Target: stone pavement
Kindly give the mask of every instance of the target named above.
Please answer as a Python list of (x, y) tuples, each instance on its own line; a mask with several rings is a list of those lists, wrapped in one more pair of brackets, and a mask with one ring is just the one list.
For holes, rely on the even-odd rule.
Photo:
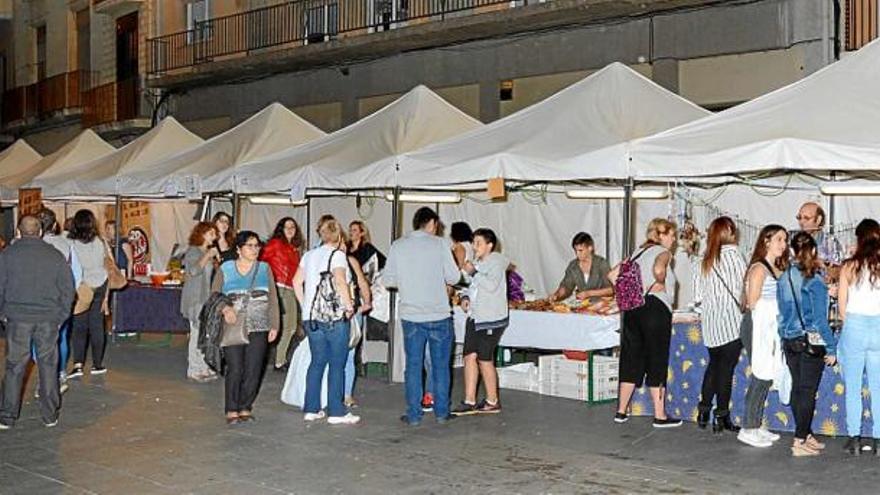
[(588, 407), (579, 402), (511, 391), (503, 393), (504, 413), (494, 416), (459, 418), (447, 426), (436, 425), (429, 416), (420, 428), (408, 428), (397, 420), (403, 408), (403, 386), (362, 378), (356, 388), (363, 422), (355, 427), (303, 424), (300, 412), (278, 401), (284, 375), (269, 370), (255, 409), (256, 423), (226, 427), (222, 413), (222, 383), (196, 384), (184, 380), (186, 348), (179, 337), (169, 349), (117, 342), (108, 349), (108, 375), (75, 380), (65, 397), (60, 425), (54, 429), (43, 428), (33, 398), (32, 378), (20, 420), (11, 431), (0, 431), (0, 494), (98, 493), (103, 494), (261, 494), (294, 493), (299, 494), (546, 493), (550, 494), (699, 493), (877, 493), (880, 482), (880, 458), (848, 458), (841, 452), (842, 440), (829, 440), (829, 453), (818, 459), (793, 459), (788, 455), (789, 436), (776, 447), (761, 451), (738, 444), (732, 435), (714, 436), (689, 424), (674, 430), (654, 430), (646, 418), (636, 418), (624, 425), (613, 424), (611, 405)]

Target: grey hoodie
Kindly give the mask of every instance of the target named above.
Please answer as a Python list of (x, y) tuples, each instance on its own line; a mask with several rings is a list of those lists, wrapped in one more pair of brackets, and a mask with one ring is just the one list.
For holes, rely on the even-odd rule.
[(471, 317), (474, 321), (476, 330), (486, 330), (506, 325), (509, 313), (507, 295), (507, 282), (506, 273), (510, 262), (503, 254), (492, 252), (482, 260), (477, 260), (473, 262), (477, 271), (470, 277), (470, 284), (464, 295), (470, 300), (470, 307)]

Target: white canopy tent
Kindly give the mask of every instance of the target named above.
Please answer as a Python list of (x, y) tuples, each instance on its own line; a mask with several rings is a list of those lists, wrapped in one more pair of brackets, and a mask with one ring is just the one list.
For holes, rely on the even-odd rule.
[(733, 174), (764, 171), (876, 171), (880, 166), (880, 100), (877, 91), (880, 86), (880, 40), (876, 40), (861, 49), (797, 82), (717, 114), (635, 142), (631, 149), (630, 174), (635, 177), (688, 177)]
[(176, 154), (150, 166), (148, 170), (119, 175), (116, 180), (104, 182), (104, 192), (126, 196), (169, 196), (182, 195), (193, 188), (200, 192), (198, 184), (201, 180), (242, 163), (260, 158), (290, 147), (317, 139), (326, 134), (279, 103), (273, 103), (240, 124), (206, 141), (200, 145)]
[(46, 180), (64, 174), (68, 171), (76, 168), (82, 164), (106, 155), (116, 149), (88, 128), (55, 152), (43, 158), (32, 166), (3, 180), (7, 186), (16, 189), (30, 184), (34, 181)]
[(18, 196), (18, 186), (20, 186), (20, 175), (25, 173), (37, 164), (43, 157), (30, 146), (27, 142), (22, 139), (18, 139), (0, 154), (0, 201), (16, 200)]
[[(239, 193), (289, 192), (295, 186), (305, 189), (358, 189), (372, 183), (369, 177), (360, 175), (360, 171), (393, 169), (402, 154), (457, 135), (480, 126), (480, 122), (455, 107), (425, 86), (419, 85), (380, 110), (348, 126), (322, 138), (221, 172), (203, 181), (205, 191), (234, 190)], [(356, 176), (361, 179), (340, 180), (344, 176)]]
[(707, 116), (709, 112), (665, 89), (623, 64), (613, 63), (542, 101), (502, 119), (470, 132), (402, 156), (399, 171), (389, 166), (359, 170), (341, 179), (351, 184), (373, 183), (410, 187), (480, 183), (496, 176), (515, 181), (553, 181), (600, 178), (626, 178), (626, 148), (619, 145), (633, 139), (646, 136)]
[(104, 186), (111, 182), (115, 183), (115, 179), (119, 175), (151, 170), (155, 163), (174, 154), (201, 144), (205, 141), (188, 130), (172, 117), (168, 117), (151, 130), (122, 147), (97, 159), (79, 163), (69, 163), (65, 170), (54, 171), (51, 175), (42, 174), (31, 182), (32, 187), (42, 187), (44, 197), (57, 198), (80, 196), (99, 196), (112, 194), (112, 190)]

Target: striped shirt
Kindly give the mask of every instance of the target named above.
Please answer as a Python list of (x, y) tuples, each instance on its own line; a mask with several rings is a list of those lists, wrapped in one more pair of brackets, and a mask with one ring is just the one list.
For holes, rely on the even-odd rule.
[(702, 274), (702, 268), (699, 264), (694, 271), (694, 284), (695, 300), (702, 313), (702, 327), (704, 344), (711, 348), (722, 346), (739, 338), (740, 325), (742, 318), (740, 303), (746, 269), (746, 265), (735, 245), (724, 245), (721, 250), (720, 257), (708, 274)]

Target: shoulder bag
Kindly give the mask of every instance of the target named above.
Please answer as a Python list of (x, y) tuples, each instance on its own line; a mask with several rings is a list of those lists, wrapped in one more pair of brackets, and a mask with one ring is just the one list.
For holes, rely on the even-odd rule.
[(334, 277), (331, 269), (332, 259), (336, 252), (340, 252), (340, 249), (334, 249), (329, 256), (326, 270), (320, 273), (319, 281), (310, 308), (310, 319), (316, 321), (324, 323), (329, 323), (341, 320), (345, 317), (345, 310), (342, 304), (341, 299), (334, 285)]
[(107, 274), (108, 286), (108, 290), (118, 290), (124, 288), (127, 284), (127, 279), (124, 273), (118, 267), (112, 256), (109, 245), (101, 241), (103, 244), (105, 249), (104, 256), (104, 267)]
[(259, 269), (259, 263), (255, 263), (254, 270), (248, 291), (243, 294), (238, 294), (231, 296), (232, 302), (232, 307), (236, 315), (236, 323), (230, 324), (224, 319), (220, 346), (225, 347), (237, 345), (245, 345), (249, 343), (247, 322), (249, 314), (249, 307), (255, 282)]

